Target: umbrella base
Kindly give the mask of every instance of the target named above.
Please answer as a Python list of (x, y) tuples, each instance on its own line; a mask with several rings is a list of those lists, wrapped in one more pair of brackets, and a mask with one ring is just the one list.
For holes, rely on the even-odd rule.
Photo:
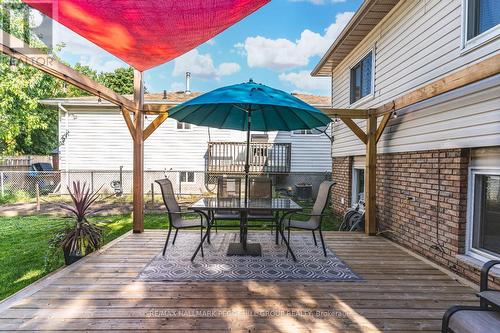
[(257, 243), (247, 243), (246, 245), (246, 249), (245, 249), (243, 244), (241, 243), (230, 243), (228, 248), (227, 255), (228, 256), (260, 256), (262, 255), (261, 244)]

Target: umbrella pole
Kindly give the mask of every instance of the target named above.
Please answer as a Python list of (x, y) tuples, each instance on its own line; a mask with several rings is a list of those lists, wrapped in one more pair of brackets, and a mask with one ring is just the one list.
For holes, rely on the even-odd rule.
[(247, 113), (247, 132), (246, 153), (245, 174), (245, 203), (247, 202), (249, 193), (249, 176), (250, 166), (249, 162), (250, 152), (250, 143), (251, 135), (250, 137), (251, 129), (251, 110), (249, 109)]

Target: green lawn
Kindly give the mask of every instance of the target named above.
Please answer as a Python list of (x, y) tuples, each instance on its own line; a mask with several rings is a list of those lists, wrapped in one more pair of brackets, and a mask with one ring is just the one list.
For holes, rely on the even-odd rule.
[[(49, 250), (48, 241), (56, 230), (60, 228), (68, 219), (49, 216), (32, 216), (28, 217), (0, 217), (0, 300), (5, 298), (63, 265), (62, 251), (57, 257), (50, 256), (51, 260), (47, 262)], [(117, 215), (115, 216), (97, 217), (93, 218), (98, 221), (105, 221), (105, 244), (125, 233), (131, 229), (132, 223), (130, 215)], [(167, 229), (168, 222), (165, 214), (145, 214), (145, 229)], [(337, 230), (339, 221), (329, 213), (324, 223), (323, 230)], [(309, 205), (302, 203), (306, 212), (310, 209)], [(235, 226), (239, 225), (237, 221), (230, 221)]]
[[(64, 225), (67, 219), (49, 216), (31, 216), (29, 217), (0, 217), (0, 300), (12, 294), (35, 281), (54, 270), (62, 266), (64, 261), (62, 253), (51, 260), (49, 265), (46, 265), (46, 258), (49, 252), (48, 242), (54, 232)], [(105, 238), (106, 243), (118, 237), (131, 229), (132, 224), (130, 215), (98, 217), (94, 219), (106, 221)], [(167, 221), (164, 215), (145, 215), (145, 227), (151, 229), (166, 228)]]

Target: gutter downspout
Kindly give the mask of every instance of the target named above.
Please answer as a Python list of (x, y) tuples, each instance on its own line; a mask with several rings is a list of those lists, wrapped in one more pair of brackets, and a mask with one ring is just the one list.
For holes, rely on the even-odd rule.
[[(68, 140), (65, 140), (64, 148), (65, 160), (64, 158), (65, 164), (66, 182), (66, 186), (69, 186), (69, 155), (70, 157), (68, 144), (66, 141)], [(66, 133), (69, 133), (69, 111), (65, 108), (63, 107), (61, 103), (58, 103), (58, 106), (59, 110), (65, 113), (65, 130), (64, 135), (66, 135)], [(62, 191), (62, 186), (61, 188), (61, 193)]]

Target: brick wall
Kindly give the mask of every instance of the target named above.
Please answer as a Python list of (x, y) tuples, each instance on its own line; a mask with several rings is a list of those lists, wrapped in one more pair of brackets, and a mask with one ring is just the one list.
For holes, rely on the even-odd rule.
[[(465, 250), (467, 195), (469, 149), (449, 149), (443, 150), (380, 154), (377, 160), (377, 229), (386, 237), (473, 281), (479, 281), (479, 270), (459, 257)], [(333, 209), (344, 211), (347, 205), (339, 205), (340, 196), (350, 192), (352, 158), (334, 158), (333, 177), (337, 183), (333, 201)]]
[[(352, 168), (353, 158), (349, 156), (350, 157), (345, 157), (333, 158), (333, 162), (332, 175), (333, 179), (336, 183), (332, 190), (332, 209), (336, 214), (341, 216), (351, 205), (351, 190)], [(342, 203), (342, 198), (344, 199), (344, 203)]]

